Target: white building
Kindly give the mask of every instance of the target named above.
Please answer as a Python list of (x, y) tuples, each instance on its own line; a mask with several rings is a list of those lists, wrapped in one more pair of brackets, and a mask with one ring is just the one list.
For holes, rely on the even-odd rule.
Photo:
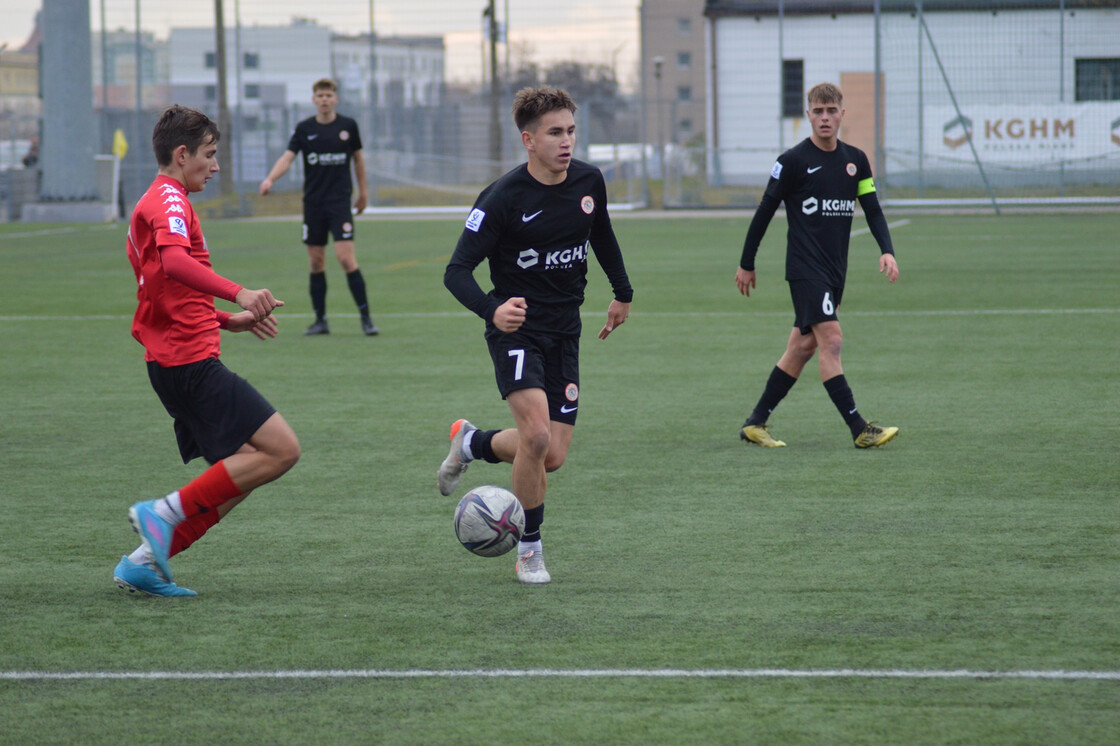
[(708, 165), (730, 183), (764, 183), (775, 155), (809, 135), (804, 94), (811, 85), (827, 80), (843, 87), (847, 112), (840, 138), (866, 150), (878, 174), (890, 174), (905, 181), (937, 174), (978, 173), (977, 160), (988, 167), (988, 179), (1020, 178), (1023, 171), (1115, 172), (1120, 145), (1120, 2), (1036, 0), (967, 3), (925, 0), (916, 14), (917, 3), (882, 0), (878, 20), (872, 2), (708, 0), (705, 9), (711, 65), (709, 79), (708, 141), (717, 153)]

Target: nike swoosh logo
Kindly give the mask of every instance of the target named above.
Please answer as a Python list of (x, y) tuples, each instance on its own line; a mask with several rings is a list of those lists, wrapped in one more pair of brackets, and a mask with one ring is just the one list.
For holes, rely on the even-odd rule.
[(312, 140), (317, 138), (319, 136), (316, 134), (311, 134), (313, 135), (308, 135), (308, 140)]
[(570, 406), (565, 405), (560, 408), (560, 412), (564, 414), (575, 412), (578, 408), (578, 406)]
[(813, 168), (807, 168), (807, 172), (808, 174), (812, 174), (821, 169), (823, 167), (820, 166)]
[(543, 210), (539, 210), (531, 215), (523, 215), (521, 219), (526, 223), (532, 220), (543, 212)]

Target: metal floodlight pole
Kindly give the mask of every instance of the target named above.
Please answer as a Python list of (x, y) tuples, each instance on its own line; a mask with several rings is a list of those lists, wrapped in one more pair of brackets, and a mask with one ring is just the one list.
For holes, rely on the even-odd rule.
[[(223, 0), (215, 0), (215, 33), (218, 106), (218, 125), (221, 135), (218, 144), (218, 155), (219, 165), (227, 164), (232, 172), (231, 144), (229, 135), (230, 127), (230, 116), (228, 102)], [(220, 196), (227, 197), (233, 192), (233, 178), (219, 178)]]

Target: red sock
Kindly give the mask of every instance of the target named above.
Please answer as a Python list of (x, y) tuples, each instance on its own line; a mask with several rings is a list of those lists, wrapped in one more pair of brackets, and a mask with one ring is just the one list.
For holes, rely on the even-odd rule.
[(188, 520), (197, 515), (215, 511), (217, 507), (242, 493), (229, 475), (223, 461), (219, 461), (212, 466), (191, 482), (179, 490), (183, 513)]
[(199, 514), (177, 524), (173, 536), (168, 556), (174, 556), (185, 550), (205, 534), (208, 530), (220, 520), (219, 512), (215, 509)]

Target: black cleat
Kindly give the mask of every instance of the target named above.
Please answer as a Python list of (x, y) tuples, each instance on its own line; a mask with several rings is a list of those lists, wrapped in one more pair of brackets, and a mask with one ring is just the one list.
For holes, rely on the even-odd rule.
[(319, 318), (311, 325), (310, 325), (304, 333), (304, 335), (322, 335), (329, 334), (330, 332), (329, 326), (325, 318)]
[(370, 316), (366, 315), (361, 317), (361, 324), (363, 333), (367, 336), (374, 336), (379, 334), (379, 330), (372, 320)]

